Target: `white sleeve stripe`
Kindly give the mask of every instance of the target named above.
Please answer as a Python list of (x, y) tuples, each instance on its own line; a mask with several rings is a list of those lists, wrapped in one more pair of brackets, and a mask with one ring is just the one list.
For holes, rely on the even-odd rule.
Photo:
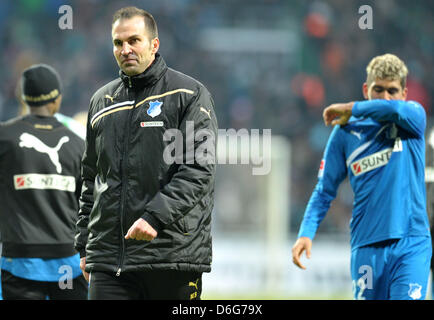
[(95, 119), (100, 115), (114, 108), (126, 105), (130, 105), (135, 103), (134, 99), (133, 101), (126, 101), (118, 103), (115, 104), (108, 107), (104, 108), (96, 113), (97, 114), (94, 114), (91, 120), (91, 123), (93, 123), (94, 119)]

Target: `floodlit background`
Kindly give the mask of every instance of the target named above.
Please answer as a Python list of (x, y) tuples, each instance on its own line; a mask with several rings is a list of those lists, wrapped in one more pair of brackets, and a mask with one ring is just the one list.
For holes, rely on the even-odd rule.
[[(62, 113), (71, 117), (87, 109), (90, 98), (97, 89), (117, 76), (118, 68), (112, 53), (111, 36), (111, 17), (118, 8), (134, 4), (152, 13), (159, 25), (160, 51), (168, 65), (201, 81), (213, 93), (220, 129), (245, 129), (250, 136), (256, 130), (272, 129), (271, 155), (261, 153), (263, 149), (247, 148), (248, 164), (231, 164), (227, 161), (219, 162), (216, 183), (216, 196), (213, 225), (214, 252), (212, 273), (204, 275), (203, 299), (352, 299), (349, 263), (349, 222), (353, 197), (348, 181), (344, 182), (337, 197), (315, 237), (311, 260), (304, 260), (309, 270), (301, 271), (291, 264), (291, 251), (306, 204), (314, 187), (323, 149), (331, 129), (323, 126), (321, 112), (328, 104), (363, 99), (361, 87), (365, 77), (365, 68), (371, 57), (388, 52), (396, 54), (406, 62), (410, 71), (408, 80), (409, 98), (418, 101), (426, 108), (430, 128), (432, 121), (432, 104), (434, 96), (434, 1), (350, 1), (218, 0), (152, 0), (132, 1), (80, 0), (17, 0), (0, 2), (0, 36), (2, 47), (0, 57), (0, 121), (17, 115), (16, 85), (23, 69), (34, 63), (47, 63), (56, 68), (62, 77), (64, 86)], [(69, 4), (73, 10), (73, 30), (61, 30), (58, 25), (60, 5)], [(373, 30), (359, 29), (359, 6), (369, 4), (373, 11)], [(253, 169), (261, 164), (253, 156), (255, 151), (261, 161), (270, 161), (272, 166), (269, 175), (253, 175)], [(227, 143), (228, 148), (241, 148), (238, 143)]]

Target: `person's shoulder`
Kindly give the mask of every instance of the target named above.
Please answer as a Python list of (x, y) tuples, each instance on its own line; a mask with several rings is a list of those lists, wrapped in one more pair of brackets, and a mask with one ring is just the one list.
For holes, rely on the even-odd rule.
[(79, 144), (84, 143), (85, 138), (86, 134), (86, 126), (80, 123), (73, 118), (60, 113), (56, 113), (54, 116), (56, 119), (65, 129), (73, 139), (78, 141), (77, 143)]
[(103, 98), (107, 95), (111, 97), (118, 88), (121, 85), (122, 81), (120, 78), (116, 78), (99, 88), (93, 95), (90, 101), (94, 101)]
[(186, 74), (174, 69), (170, 68), (168, 68), (166, 75), (168, 78), (170, 86), (174, 88), (182, 88), (196, 92), (204, 91), (208, 92), (207, 88), (198, 80)]
[(0, 129), (7, 129), (14, 126), (18, 124), (23, 120), (24, 116), (18, 116), (13, 118), (0, 122)]
[(84, 149), (84, 145), (85, 143), (83, 137), (81, 137), (79, 133), (66, 126), (62, 124), (62, 132), (68, 136), (73, 144), (77, 146), (81, 149)]

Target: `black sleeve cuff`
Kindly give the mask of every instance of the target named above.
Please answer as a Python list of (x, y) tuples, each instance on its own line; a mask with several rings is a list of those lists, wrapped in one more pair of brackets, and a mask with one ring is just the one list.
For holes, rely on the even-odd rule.
[(164, 225), (157, 219), (151, 214), (149, 212), (145, 212), (141, 217), (143, 219), (148, 223), (158, 232), (160, 232), (164, 227)]
[(80, 258), (86, 257), (86, 250), (84, 249), (79, 249), (81, 250), (77, 250), (80, 255)]

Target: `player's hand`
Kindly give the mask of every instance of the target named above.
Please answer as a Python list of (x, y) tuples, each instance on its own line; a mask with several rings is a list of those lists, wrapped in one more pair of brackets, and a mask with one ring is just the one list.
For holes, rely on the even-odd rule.
[(343, 125), (347, 124), (347, 123), (350, 118), (352, 114), (352, 107), (353, 109), (354, 102), (351, 102), (347, 103), (341, 103), (333, 104), (327, 107), (323, 112), (323, 119), (326, 126), (330, 124), (333, 126), (336, 125)]
[(125, 239), (129, 239), (142, 240), (150, 241), (154, 239), (157, 235), (157, 231), (147, 222), (142, 218), (139, 218), (130, 228), (127, 233), (125, 237)]
[(82, 271), (84, 277), (87, 282), (89, 282), (89, 273), (85, 271), (86, 261), (86, 257), (82, 257), (81, 259), (80, 257), (80, 268)]
[(307, 268), (301, 263), (300, 259), (303, 252), (306, 251), (306, 256), (309, 260), (311, 256), (311, 253), (312, 241), (310, 238), (306, 237), (300, 237), (296, 242), (293, 247), (292, 250), (293, 263), (298, 267), (304, 270)]

